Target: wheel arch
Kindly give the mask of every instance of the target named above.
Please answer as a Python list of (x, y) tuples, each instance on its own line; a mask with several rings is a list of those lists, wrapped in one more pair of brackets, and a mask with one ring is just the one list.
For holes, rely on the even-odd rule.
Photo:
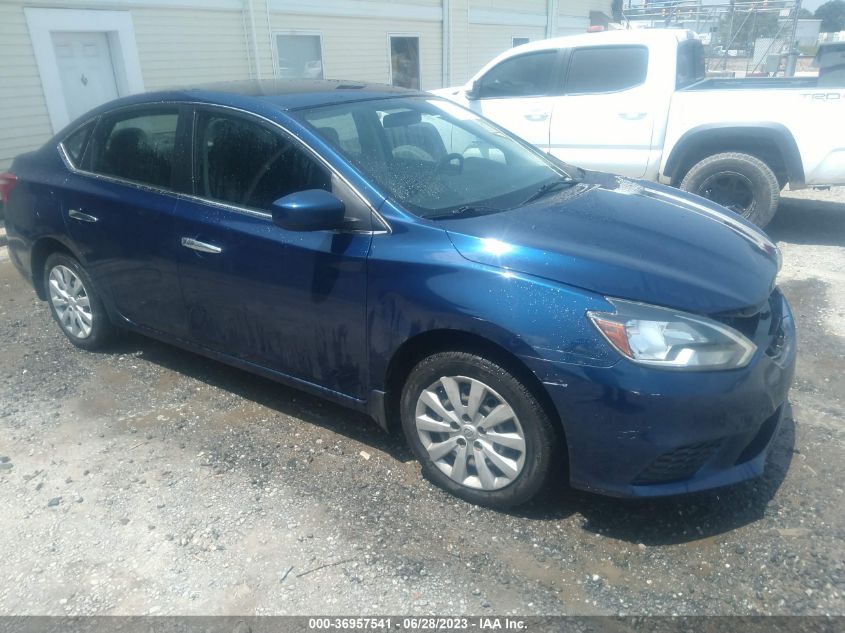
[(673, 147), (662, 172), (675, 186), (679, 183), (690, 168), (696, 163), (710, 155), (726, 152), (746, 153), (754, 156), (766, 163), (775, 173), (782, 187), (787, 183), (794, 187), (804, 187), (805, 177), (801, 156), (796, 142), (790, 131), (783, 124), (762, 122), (760, 123), (726, 123), (706, 124), (691, 129), (684, 133)]
[(30, 269), (34, 288), (39, 299), (43, 300), (47, 299), (46, 289), (43, 282), (44, 274), (44, 267), (48, 258), (55, 253), (63, 253), (81, 262), (79, 255), (65, 242), (55, 237), (44, 237), (37, 240), (32, 246), (30, 258)]
[(370, 413), (386, 431), (392, 432), (399, 428), (399, 401), (404, 383), (413, 367), (425, 358), (439, 352), (450, 351), (473, 353), (491, 360), (509, 371), (527, 387), (536, 398), (554, 424), (561, 441), (565, 444), (565, 436), (562, 422), (555, 406), (539, 378), (519, 357), (489, 338), (462, 330), (444, 328), (426, 331), (409, 338), (398, 347), (388, 362), (383, 384), (386, 389), (373, 398), (371, 393)]

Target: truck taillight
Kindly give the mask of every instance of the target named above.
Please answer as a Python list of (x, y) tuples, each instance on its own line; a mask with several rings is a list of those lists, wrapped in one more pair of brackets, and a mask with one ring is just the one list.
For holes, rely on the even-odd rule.
[(0, 174), (0, 201), (5, 205), (9, 198), (9, 194), (14, 187), (18, 180), (16, 176), (10, 172), (7, 172)]

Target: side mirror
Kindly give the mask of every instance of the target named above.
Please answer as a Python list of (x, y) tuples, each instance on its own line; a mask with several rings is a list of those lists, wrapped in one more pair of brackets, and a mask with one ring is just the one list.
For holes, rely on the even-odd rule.
[(282, 228), (292, 231), (311, 231), (339, 229), (343, 226), (345, 215), (345, 204), (335, 196), (327, 191), (320, 189), (311, 189), (290, 194), (275, 201), (272, 205), (272, 213), (273, 223)]
[(476, 100), (480, 98), (481, 80), (474, 80), (470, 87), (465, 93), (467, 100)]

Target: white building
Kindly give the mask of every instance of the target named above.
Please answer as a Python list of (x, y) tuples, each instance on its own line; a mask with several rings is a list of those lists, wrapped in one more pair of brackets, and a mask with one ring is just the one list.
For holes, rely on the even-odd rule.
[(0, 15), (0, 170), (6, 168), (16, 154), (36, 148), (73, 118), (104, 101), (133, 92), (185, 85), (258, 77), (318, 77), (363, 80), (430, 89), (463, 82), (492, 57), (511, 45), (552, 36), (582, 32), (590, 25), (590, 11), (610, 14), (611, 0), (1, 0)]

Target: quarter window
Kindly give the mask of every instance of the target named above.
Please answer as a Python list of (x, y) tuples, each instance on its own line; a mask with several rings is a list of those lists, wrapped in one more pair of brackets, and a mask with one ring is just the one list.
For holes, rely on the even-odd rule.
[(158, 109), (154, 112), (123, 114), (103, 118), (96, 135), (98, 139), (93, 149), (92, 170), (97, 173), (163, 188), (171, 188), (178, 117), (178, 109)]
[(521, 97), (545, 95), (551, 93), (555, 67), (558, 52), (554, 50), (522, 55), (504, 60), (486, 73), (480, 80), (479, 91), (479, 98)]
[(290, 140), (259, 123), (242, 118), (203, 112), (198, 119), (195, 191), (199, 196), (233, 205), (269, 211), (274, 201), (288, 194), (309, 189), (332, 190), (330, 174)]
[(73, 166), (81, 166), (83, 155), (91, 132), (94, 126), (94, 122), (92, 121), (76, 130), (69, 135), (62, 141), (62, 145)]
[(279, 76), (286, 79), (324, 79), (321, 36), (317, 34), (277, 34), (276, 39)]
[(643, 46), (615, 46), (613, 47), (589, 47), (574, 49), (566, 82), (566, 94), (614, 92), (629, 89), (645, 82), (648, 65), (648, 50)]

